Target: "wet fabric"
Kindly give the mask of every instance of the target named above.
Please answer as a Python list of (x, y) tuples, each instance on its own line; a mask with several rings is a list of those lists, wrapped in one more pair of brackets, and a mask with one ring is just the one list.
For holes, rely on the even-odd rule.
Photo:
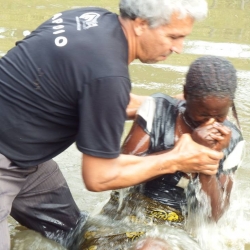
[(9, 214), (14, 218), (22, 225), (28, 228), (36, 231), (47, 237), (51, 238), (63, 244), (66, 243), (67, 236), (75, 229), (79, 221), (83, 219), (79, 210), (73, 199), (67, 184), (57, 164), (52, 160), (32, 168), (24, 169), (19, 168), (13, 164), (7, 158), (0, 154), (0, 227), (1, 231), (0, 236), (0, 250), (8, 250), (10, 247), (9, 235), (8, 231), (7, 218)]
[[(120, 195), (118, 191), (113, 191), (109, 200), (100, 213), (100, 217), (90, 219), (84, 227), (81, 242), (79, 249), (84, 250), (90, 250), (127, 249), (130, 247), (140, 238), (144, 236), (149, 228), (146, 226), (159, 225), (170, 225), (179, 228), (184, 228), (184, 218), (181, 213), (182, 212), (153, 200), (136, 191), (136, 189), (131, 189), (127, 196), (122, 201), (121, 207), (119, 207), (119, 203)], [(115, 222), (119, 223), (116, 226)], [(123, 227), (123, 222), (125, 227)]]
[[(148, 182), (142, 185), (130, 189), (128, 195), (120, 201), (119, 192), (113, 191), (109, 201), (102, 209), (101, 214), (107, 218), (102, 222), (103, 218), (98, 217), (89, 221), (84, 229), (81, 240), (83, 241), (79, 249), (84, 250), (90, 250), (129, 249), (135, 242), (146, 234), (149, 229), (146, 225), (157, 225), (157, 227), (167, 225), (173, 226), (179, 229), (183, 229), (186, 217), (188, 217), (186, 203), (187, 205), (186, 190), (179, 186), (180, 180), (184, 177), (182, 172), (176, 172), (178, 173), (165, 175)], [(150, 136), (151, 140), (150, 148), (146, 154), (157, 152), (175, 147), (174, 146), (175, 125), (177, 116), (180, 111), (185, 109), (185, 102), (177, 100), (171, 97), (161, 94), (155, 94), (153, 97), (155, 104), (155, 108), (150, 107), (150, 103), (146, 103), (147, 110), (143, 110), (143, 115), (140, 117), (140, 109), (138, 112), (138, 117), (136, 121)], [(231, 174), (237, 169), (237, 165), (230, 169), (225, 171), (223, 169), (223, 163), (227, 157), (231, 154), (236, 146), (243, 141), (241, 133), (235, 125), (228, 121), (223, 122), (232, 130), (232, 135), (229, 147), (223, 151), (225, 155), (223, 160), (221, 160), (218, 175), (223, 172), (223, 174)], [(199, 185), (198, 177), (187, 184), (188, 195), (193, 196), (193, 210), (198, 209), (194, 186)], [(122, 228), (125, 222), (129, 223), (128, 227)], [(154, 111), (153, 118), (150, 112)], [(147, 124), (150, 120), (153, 124)], [(151, 118), (147, 119), (146, 114)], [(148, 100), (151, 104), (153, 100)], [(114, 226), (113, 222), (118, 222)]]
[[(138, 117), (136, 121), (143, 129), (147, 133), (150, 135), (150, 145), (149, 149), (145, 154), (154, 153), (173, 148), (175, 143), (175, 129), (176, 119), (179, 113), (180, 112), (184, 112), (185, 108), (185, 101), (181, 101), (166, 95), (160, 93), (152, 95), (155, 103), (154, 116), (153, 114), (154, 119), (152, 120), (150, 115), (150, 120), (140, 115), (140, 109), (138, 112)], [(142, 190), (143, 194), (166, 205), (170, 206), (178, 210), (185, 210), (187, 202), (185, 193), (183, 188), (178, 185), (181, 179), (185, 178), (183, 173), (177, 172), (174, 174), (165, 175), (147, 182)], [(223, 171), (223, 164), (224, 162), (238, 144), (243, 141), (242, 135), (238, 128), (234, 124), (227, 120), (223, 124), (231, 129), (232, 134), (229, 146), (223, 150), (224, 158), (220, 161), (218, 175), (222, 174), (229, 174), (233, 172), (237, 169), (237, 165), (230, 169)], [(146, 104), (148, 112), (151, 108)], [(148, 129), (149, 126), (153, 127), (150, 132)], [(148, 121), (152, 122), (152, 124), (148, 126)], [(147, 113), (145, 109), (143, 112)]]
[(105, 9), (94, 8), (77, 8), (56, 14), (41, 25), (23, 40), (18, 42), (0, 61), (0, 132), (1, 136), (0, 145), (0, 152), (17, 165), (24, 168), (35, 166), (48, 160), (59, 154), (76, 141), (77, 146), (80, 151), (89, 155), (105, 158), (116, 158), (120, 152), (120, 140), (126, 118), (126, 108), (128, 104), (131, 87), (128, 70), (128, 45), (117, 15)]

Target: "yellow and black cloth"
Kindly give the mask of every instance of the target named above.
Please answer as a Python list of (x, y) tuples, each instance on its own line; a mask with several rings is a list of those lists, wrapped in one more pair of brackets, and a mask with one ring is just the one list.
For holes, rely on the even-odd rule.
[(103, 208), (99, 216), (89, 220), (85, 228), (80, 249), (83, 250), (105, 250), (116, 249), (114, 250), (129, 249), (135, 241), (146, 234), (148, 226), (168, 224), (169, 225), (173, 225), (183, 229), (184, 217), (181, 212), (168, 206), (162, 204), (150, 198), (149, 198), (138, 192), (131, 192), (123, 199), (121, 207), (119, 207), (119, 192), (113, 190), (109, 201)]

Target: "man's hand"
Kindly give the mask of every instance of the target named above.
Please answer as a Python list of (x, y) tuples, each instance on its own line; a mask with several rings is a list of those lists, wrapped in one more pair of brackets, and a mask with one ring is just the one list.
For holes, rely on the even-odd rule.
[(223, 157), (223, 152), (218, 152), (202, 145), (200, 145), (193, 141), (189, 134), (183, 134), (172, 151), (175, 154), (179, 156), (178, 158), (177, 167), (176, 171), (179, 171), (187, 173), (201, 173), (209, 175), (213, 175), (217, 173), (219, 162)]

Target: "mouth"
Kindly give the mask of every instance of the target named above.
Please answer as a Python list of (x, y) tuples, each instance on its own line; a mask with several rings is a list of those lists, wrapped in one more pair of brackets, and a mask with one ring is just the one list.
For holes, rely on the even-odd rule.
[(156, 61), (163, 61), (167, 59), (168, 55), (160, 55), (159, 58), (160, 59)]
[(165, 54), (160, 55), (160, 57), (165, 58), (165, 59), (169, 57), (172, 53), (173, 52), (168, 52)]

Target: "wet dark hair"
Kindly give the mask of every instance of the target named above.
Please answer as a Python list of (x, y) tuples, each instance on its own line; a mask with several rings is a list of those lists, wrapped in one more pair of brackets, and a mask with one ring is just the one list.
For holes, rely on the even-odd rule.
[(224, 58), (210, 55), (201, 57), (195, 60), (191, 65), (186, 76), (186, 82), (184, 88), (185, 94), (194, 99), (198, 99), (203, 98), (210, 96), (214, 96), (223, 98), (228, 97), (233, 101), (232, 112), (238, 123), (238, 117), (233, 100), (234, 100), (237, 86), (237, 79), (236, 70), (230, 61)]
[(221, 97), (229, 97), (233, 100), (235, 96), (235, 92), (237, 87), (237, 80), (236, 71), (234, 67), (227, 59), (215, 56), (204, 56), (195, 60), (191, 65), (186, 76), (186, 82), (184, 87), (185, 89), (185, 93), (193, 97), (203, 98), (211, 95)]

